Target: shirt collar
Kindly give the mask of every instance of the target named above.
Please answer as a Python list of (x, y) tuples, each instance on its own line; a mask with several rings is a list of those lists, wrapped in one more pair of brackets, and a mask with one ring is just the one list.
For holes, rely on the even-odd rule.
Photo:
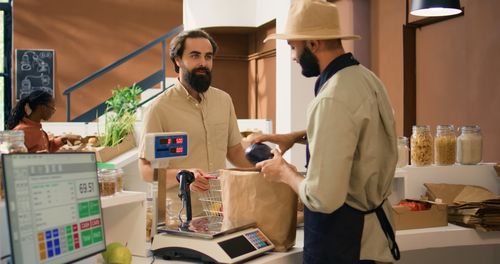
[(326, 81), (336, 73), (341, 70), (347, 67), (360, 64), (354, 57), (352, 53), (349, 52), (339, 56), (330, 62), (328, 66), (324, 70), (316, 81), (315, 87), (314, 89), (315, 95), (316, 97), (321, 88)]
[[(198, 102), (198, 100), (190, 95), (187, 88), (181, 83), (179, 79), (177, 79), (179, 86), (182, 88), (183, 92), (188, 100), (192, 100), (193, 102), (198, 103)], [(206, 99), (206, 95), (203, 93), (198, 94), (200, 95), (201, 101), (199, 103), (201, 103)], [(207, 91), (208, 93), (208, 90)]]
[(26, 117), (23, 117), (22, 120), (22, 122), (29, 126), (40, 128), (42, 128), (42, 126), (40, 122), (36, 122), (31, 120)]

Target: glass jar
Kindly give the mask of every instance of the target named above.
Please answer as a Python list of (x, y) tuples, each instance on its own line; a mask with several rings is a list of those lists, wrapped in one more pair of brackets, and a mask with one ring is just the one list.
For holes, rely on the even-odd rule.
[(433, 139), (431, 134), (429, 125), (415, 125), (412, 129), (412, 134), (410, 142), (411, 146), (411, 164), (415, 166), (427, 166), (432, 164), (433, 158)]
[(24, 143), (24, 131), (20, 130), (10, 130), (12, 131), (8, 131), (10, 144), (9, 145), (9, 152), (7, 153), (26, 153), (29, 151), (28, 150)]
[(124, 173), (123, 169), (116, 169), (116, 192), (122, 192), (123, 190), (123, 181)]
[(152, 236), (153, 216), (153, 198), (148, 197), (147, 199), (146, 208), (146, 241), (149, 242), (151, 241)]
[(398, 151), (398, 155), (397, 168), (401, 168), (407, 166), (409, 163), (409, 155), (408, 138), (403, 136), (402, 137), (398, 137), (397, 145)]
[(457, 145), (456, 140), (456, 136), (454, 132), (454, 125), (438, 125), (436, 131), (436, 136), (434, 142), (434, 147), (435, 165), (454, 165), (456, 158), (456, 149)]
[(482, 137), (480, 127), (476, 125), (469, 126), (461, 126), (461, 134), (457, 140), (457, 162), (461, 164), (468, 165), (474, 165), (479, 163), (482, 159)]
[[(5, 154), (5, 153), (9, 153), (10, 145), (10, 140), (9, 131), (0, 131), (0, 153)], [(0, 164), (1, 166), (1, 161)]]
[(98, 169), (98, 178), (100, 191), (100, 195), (103, 196), (110, 196), (115, 194), (116, 192), (116, 174), (114, 170), (106, 169)]
[[(3, 178), (3, 174), (2, 163), (0, 160), (0, 200), (2, 200), (4, 199), (4, 195)], [(2, 153), (6, 153), (8, 152), (3, 152), (3, 148), (8, 149), (4, 147), (4, 146), (4, 142), (6, 145), (7, 141), (5, 140), (6, 136), (5, 138), (6, 133), (4, 131), (0, 131), (0, 159)]]

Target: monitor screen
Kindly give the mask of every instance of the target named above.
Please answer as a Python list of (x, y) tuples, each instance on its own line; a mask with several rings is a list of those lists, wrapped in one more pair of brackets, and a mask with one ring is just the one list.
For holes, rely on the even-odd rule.
[(10, 232), (12, 260), (17, 264), (50, 263), (66, 263), (75, 261), (100, 252), (105, 249), (105, 240), (98, 184), (95, 153), (76, 153), (32, 154), (25, 153), (21, 154), (2, 154), (3, 172), (4, 181), (6, 188), (6, 201)]

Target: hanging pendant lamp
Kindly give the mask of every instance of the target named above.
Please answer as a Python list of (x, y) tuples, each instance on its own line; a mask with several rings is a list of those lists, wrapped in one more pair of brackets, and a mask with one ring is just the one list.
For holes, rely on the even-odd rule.
[(460, 0), (412, 0), (411, 10), (410, 14), (417, 16), (426, 16), (431, 17), (442, 16), (446, 16), (458, 14), (462, 12), (460, 5)]

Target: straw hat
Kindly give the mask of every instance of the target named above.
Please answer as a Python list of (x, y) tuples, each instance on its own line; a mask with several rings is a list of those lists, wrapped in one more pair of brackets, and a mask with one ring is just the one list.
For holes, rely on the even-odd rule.
[(343, 35), (340, 30), (339, 17), (336, 5), (322, 0), (294, 0), (289, 9), (288, 17), (284, 33), (280, 34), (272, 34), (266, 37), (265, 42), (270, 39), (299, 40), (314, 40), (337, 39), (343, 39), (347, 40), (356, 39), (360, 39), (361, 37), (357, 35)]

